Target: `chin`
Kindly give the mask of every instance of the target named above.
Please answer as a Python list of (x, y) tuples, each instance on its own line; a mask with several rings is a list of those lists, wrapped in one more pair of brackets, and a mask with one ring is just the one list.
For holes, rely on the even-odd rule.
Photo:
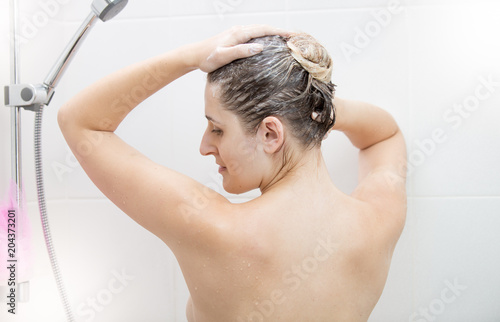
[(226, 192), (233, 194), (240, 194), (248, 192), (257, 188), (259, 187), (253, 187), (244, 185), (236, 184), (232, 184), (224, 180), (223, 183), (223, 187)]

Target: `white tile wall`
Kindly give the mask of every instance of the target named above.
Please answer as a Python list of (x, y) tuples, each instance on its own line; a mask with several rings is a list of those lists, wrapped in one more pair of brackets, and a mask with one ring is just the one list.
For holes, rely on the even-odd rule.
[[(188, 293), (175, 258), (159, 240), (137, 225), (106, 200), (85, 175), (69, 152), (56, 124), (56, 111), (69, 98), (91, 82), (119, 68), (186, 43), (203, 39), (236, 24), (265, 23), (311, 33), (329, 49), (335, 61), (334, 81), (338, 86), (336, 95), (376, 103), (392, 113), (405, 133), (410, 159), (408, 222), (395, 252), (386, 288), (369, 322), (429, 321), (499, 321), (498, 294), (500, 203), (500, 133), (496, 124), (500, 117), (500, 43), (498, 39), (500, 4), (496, 1), (405, 0), (305, 1), (290, 0), (270, 1), (196, 0), (174, 1), (131, 0), (125, 10), (111, 22), (97, 24), (67, 72), (44, 118), (44, 161), (50, 218), (60, 263), (73, 307), (80, 308), (81, 321), (185, 321), (185, 305)], [(213, 159), (200, 156), (198, 150), (205, 124), (202, 97), (205, 75), (195, 72), (179, 80), (144, 103), (119, 129), (121, 136), (148, 156), (216, 189), (221, 189)], [(22, 47), (22, 82), (41, 82), (64, 46), (89, 12), (90, 1), (24, 0), (21, 4), (24, 43)], [(63, 314), (50, 270), (37, 213), (33, 166), (32, 113), (23, 111), (24, 170), (33, 234), (34, 269), (31, 281), (31, 302), (21, 305), (21, 313), (16, 320), (0, 309), (0, 321), (63, 321)], [(322, 146), (333, 180), (343, 191), (350, 192), (355, 188), (357, 152), (341, 134), (335, 133)], [(109, 281), (121, 270), (134, 278), (91, 320), (86, 301), (105, 291)], [(5, 195), (10, 168), (9, 109), (0, 108), (0, 194)], [(0, 2), (0, 83), (9, 83), (8, 1)], [(442, 302), (441, 294), (454, 281), (465, 288), (451, 303)], [(478, 86), (484, 86), (482, 79), (491, 79), (490, 92), (482, 90), (476, 107), (474, 99)], [(453, 111), (455, 104), (467, 104), (472, 111)], [(258, 194), (252, 193), (230, 199), (240, 202)], [(426, 308), (433, 316), (427, 318), (421, 315)]]
[(369, 321), (497, 321), (500, 316), (500, 310), (494, 302), (500, 297), (500, 292), (496, 286), (500, 284), (500, 278), (496, 272), (499, 266), (498, 254), (500, 220), (498, 213), (500, 206), (500, 198), (483, 198), (440, 197), (436, 198), (410, 198), (407, 224), (395, 251), (392, 265), (386, 288), (378, 304)]
[[(423, 196), (436, 195), (454, 196), (459, 195), (471, 196), (500, 195), (500, 172), (491, 170), (496, 166), (492, 163), (500, 157), (499, 148), (483, 149), (479, 147), (490, 144), (498, 146), (494, 138), (500, 137), (500, 132), (491, 120), (500, 118), (500, 99), (500, 63), (497, 58), (500, 51), (500, 43), (493, 41), (495, 30), (500, 29), (500, 22), (497, 18), (500, 6), (496, 4), (472, 4), (452, 6), (426, 6), (413, 8), (409, 15), (409, 25), (412, 44), (411, 59), (411, 70), (413, 77), (411, 89), (411, 107), (412, 121), (410, 130), (412, 138), (409, 147), (411, 163), (415, 166), (413, 185), (415, 195)], [(442, 131), (441, 140), (432, 139), (435, 130)], [(486, 86), (482, 83), (490, 79), (497, 85)], [(475, 94), (479, 87), (479, 94)]]

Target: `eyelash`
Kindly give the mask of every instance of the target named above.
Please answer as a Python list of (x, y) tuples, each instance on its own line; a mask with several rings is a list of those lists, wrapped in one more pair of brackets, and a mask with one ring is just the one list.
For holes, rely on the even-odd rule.
[(214, 128), (211, 132), (217, 135), (222, 135), (222, 130), (216, 129)]

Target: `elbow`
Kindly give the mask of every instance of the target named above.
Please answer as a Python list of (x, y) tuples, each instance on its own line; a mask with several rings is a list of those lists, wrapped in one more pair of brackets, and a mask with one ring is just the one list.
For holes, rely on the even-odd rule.
[(59, 127), (64, 134), (64, 127), (67, 117), (66, 119), (66, 115), (65, 106), (62, 106), (59, 110), (57, 114), (57, 120)]
[(69, 105), (65, 103), (59, 110), (57, 114), (57, 121), (60, 129), (67, 143), (71, 148), (75, 141), (78, 141), (78, 137), (82, 135), (81, 129), (82, 129), (80, 125), (77, 121), (78, 117), (73, 108)]
[(66, 132), (69, 127), (70, 119), (70, 114), (68, 111), (68, 107), (67, 105), (63, 105), (59, 110), (57, 114), (57, 121), (60, 129), (64, 136), (66, 136)]

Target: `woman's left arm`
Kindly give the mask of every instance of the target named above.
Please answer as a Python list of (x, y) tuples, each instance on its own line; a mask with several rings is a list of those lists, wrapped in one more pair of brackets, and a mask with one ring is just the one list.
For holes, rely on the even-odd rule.
[(207, 220), (206, 216), (196, 216), (197, 212), (207, 212), (212, 207), (222, 207), (228, 201), (220, 195), (207, 190), (204, 186), (185, 176), (153, 162), (120, 139), (114, 132), (129, 112), (144, 100), (174, 80), (195, 69), (210, 72), (236, 59), (254, 55), (261, 49), (245, 43), (252, 38), (275, 34), (286, 36), (286, 32), (272, 27), (257, 25), (255, 26), (237, 27), (204, 41), (182, 47), (123, 69), (104, 78), (82, 91), (63, 106), (58, 113), (58, 121), (63, 134), (78, 161), (95, 185), (114, 203), (134, 220), (169, 244), (185, 238), (188, 229), (194, 228), (198, 231), (214, 231), (208, 225), (214, 222), (214, 218)]

